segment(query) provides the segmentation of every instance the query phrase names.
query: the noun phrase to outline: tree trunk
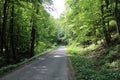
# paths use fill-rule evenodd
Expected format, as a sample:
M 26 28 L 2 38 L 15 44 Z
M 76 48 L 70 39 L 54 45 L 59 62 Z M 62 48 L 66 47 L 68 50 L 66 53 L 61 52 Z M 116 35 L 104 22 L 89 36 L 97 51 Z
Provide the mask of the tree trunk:
M 1 41 L 1 27 L 2 27 L 2 18 L 0 18 L 0 41 Z M 0 9 L 2 9 L 2 3 L 0 2 Z M 0 11 L 0 17 L 2 17 L 2 11 Z M 1 55 L 1 49 L 0 49 L 0 55 Z M 0 45 L 1 45 L 1 42 L 0 42 Z M 1 48 L 1 47 L 0 47 Z
M 30 54 L 31 52 L 30 57 L 34 56 L 34 50 L 35 38 L 35 29 L 33 24 L 31 34 L 31 50 Z
M 115 0 L 115 7 L 114 11 L 115 9 L 114 13 L 116 21 L 116 26 L 118 34 L 120 35 L 120 22 L 118 16 L 118 0 Z
M 107 33 L 110 40 L 111 42 L 111 35 L 110 30 L 109 19 L 107 22 Z M 109 0 L 105 0 L 106 4 L 107 13 L 110 13 L 109 6 L 110 3 Z M 106 16 L 109 17 L 109 15 Z
M 3 8 L 3 20 L 1 32 L 1 54 L 6 56 L 6 61 L 8 65 L 9 63 L 9 55 L 7 53 L 8 48 L 6 42 L 6 28 L 7 14 L 7 8 L 8 0 L 5 0 Z
M 10 26 L 10 42 L 11 50 L 13 54 L 13 59 L 16 60 L 16 56 L 14 44 L 14 31 L 13 33 L 14 29 L 14 0 L 12 4 L 11 14 L 11 18 L 10 23 L 11 21 Z
M 106 43 L 107 43 L 108 46 L 110 42 L 109 36 L 108 38 L 107 30 L 105 25 L 104 16 L 104 7 L 105 6 L 101 5 L 101 9 L 102 17 L 102 21 L 103 31 Z
M 34 22 L 33 22 L 31 35 L 31 52 L 29 53 L 31 53 L 30 57 L 34 56 L 34 51 L 35 39 L 35 35 L 36 31 L 34 26 Z M 36 10 L 35 7 L 33 7 L 36 11 L 37 15 L 39 12 L 38 6 L 37 6 Z

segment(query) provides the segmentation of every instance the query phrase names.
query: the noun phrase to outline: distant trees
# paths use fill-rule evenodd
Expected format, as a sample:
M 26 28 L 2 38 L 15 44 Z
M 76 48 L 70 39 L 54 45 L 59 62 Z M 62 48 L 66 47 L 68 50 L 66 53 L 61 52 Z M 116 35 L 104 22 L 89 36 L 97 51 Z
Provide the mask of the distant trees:
M 42 5 L 43 1 L 41 0 L 1 0 L 0 3 L 0 10 L 1 8 L 0 15 L 0 67 L 2 67 L 2 66 L 19 62 L 24 59 L 27 58 L 34 56 L 36 52 L 38 53 L 49 47 L 55 43 L 57 35 L 56 37 L 56 33 L 55 22 L 54 20 L 44 8 Z

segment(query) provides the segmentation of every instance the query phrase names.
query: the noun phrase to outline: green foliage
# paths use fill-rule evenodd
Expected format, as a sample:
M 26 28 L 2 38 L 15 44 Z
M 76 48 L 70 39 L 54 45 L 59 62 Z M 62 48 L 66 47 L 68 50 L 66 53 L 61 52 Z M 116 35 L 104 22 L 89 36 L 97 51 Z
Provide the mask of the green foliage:
M 87 53 L 97 48 L 98 46 L 93 44 L 84 48 L 84 46 L 77 46 L 77 43 L 73 43 L 75 44 L 69 45 L 67 48 L 69 54 L 70 52 L 70 55 L 82 55 Z
M 116 66 L 118 63 L 113 61 L 112 63 L 107 63 L 103 66 L 106 68 L 116 68 Z
M 114 27 L 116 24 L 115 20 L 112 20 L 108 23 L 110 23 L 110 26 Z
M 56 30 L 56 26 L 55 19 L 47 12 L 42 4 L 42 3 L 46 4 L 51 3 L 48 5 L 52 4 L 52 2 L 51 0 L 47 1 L 49 0 L 41 1 L 43 0 L 5 0 L 3 1 L 4 0 L 0 1 L 0 10 L 1 8 L 0 15 L 0 23 L 0 49 L 1 47 L 1 42 L 3 41 L 1 36 L 2 31 L 5 31 L 2 33 L 6 34 L 2 37 L 4 38 L 5 36 L 5 43 L 2 44 L 7 47 L 6 48 L 7 51 L 2 54 L 1 55 L 1 48 L 0 50 L 0 67 L 5 66 L 7 65 L 5 64 L 11 64 L 20 62 L 23 59 L 30 58 L 32 51 L 31 51 L 33 49 L 35 53 L 33 54 L 38 54 L 47 49 L 47 48 L 51 48 L 51 46 L 52 46 L 56 43 L 57 39 Z M 4 11 L 4 7 L 7 7 L 5 11 L 8 13 L 6 13 L 7 17 L 6 18 L 2 16 Z M 35 36 L 34 41 L 34 45 L 33 47 L 32 44 L 33 40 L 33 35 Z M 3 24 L 3 19 L 5 19 L 5 22 L 6 26 L 2 26 L 4 23 Z M 35 33 L 35 34 L 32 33 L 33 29 L 34 27 Z M 5 1 L 7 1 L 7 4 L 5 5 L 4 6 Z M 4 27 L 5 27 L 5 30 L 1 30 Z M 31 45 L 32 47 L 32 49 L 31 50 Z
M 114 40 L 116 33 L 119 33 L 119 26 L 120 28 L 119 21 L 120 16 L 119 13 L 120 10 L 119 5 L 120 3 L 116 4 L 117 0 L 114 1 L 112 0 L 72 0 L 67 0 L 66 2 L 67 6 L 66 7 L 67 9 L 61 17 L 60 23 L 63 27 L 63 29 L 65 33 L 65 38 L 68 42 L 69 46 L 67 48 L 69 54 L 75 71 L 76 73 L 77 80 L 119 80 L 120 78 L 119 63 L 119 50 L 120 46 L 115 43 L 117 39 Z M 115 11 L 115 5 L 117 5 L 116 9 L 118 8 L 118 9 L 119 10 Z M 104 47 L 101 48 L 100 45 L 102 43 Z M 110 47 L 111 44 L 114 44 L 115 46 Z M 108 48 L 104 48 L 106 47 L 106 44 Z M 116 16 L 116 17 L 114 16 L 115 14 Z M 95 44 L 93 45 L 90 44 Z M 117 23 L 117 27 L 116 25 Z
M 116 55 L 116 53 L 118 52 L 111 50 L 106 57 L 108 59 L 113 59 Z
M 72 49 L 73 51 L 71 52 L 70 47 L 67 48 L 69 49 L 67 49 L 70 55 L 70 58 L 72 62 L 73 67 L 75 71 L 75 75 L 77 79 L 78 80 L 119 80 L 120 78 L 120 71 L 118 70 L 113 69 L 111 68 L 116 68 L 116 65 L 118 65 L 118 62 L 111 62 L 113 63 L 104 62 L 106 61 L 101 59 L 100 61 L 94 61 L 94 59 L 88 57 L 88 55 L 86 57 L 83 53 L 81 56 L 81 52 L 85 52 L 83 51 L 79 52 L 75 51 L 79 48 L 77 46 L 77 49 Z M 97 66 L 95 65 L 101 62 L 104 63 L 104 67 L 103 64 L 99 64 L 99 66 Z M 91 55 L 90 54 L 89 52 L 88 52 L 85 53 Z M 76 54 L 71 53 L 74 52 L 76 52 Z M 91 52 L 92 48 L 91 47 L 91 50 L 89 49 Z M 99 68 L 101 67 L 102 69 Z
M 61 18 L 60 22 L 63 27 L 63 28 L 65 32 L 65 36 L 66 40 L 70 43 L 73 41 L 80 43 L 78 44 L 83 44 L 83 45 L 87 44 L 88 45 L 92 43 L 97 43 L 97 41 L 104 40 L 109 43 L 109 42 L 111 39 L 111 35 L 114 31 L 116 34 L 116 21 L 113 14 L 114 14 L 114 1 L 109 1 L 109 0 L 104 1 L 96 0 L 92 1 L 92 0 L 68 0 L 66 1 L 67 7 L 66 5 L 67 10 L 66 10 Z M 108 1 L 108 4 L 107 2 Z
M 69 6 L 70 10 L 69 8 L 66 13 L 67 13 L 65 18 L 63 18 L 64 20 L 62 25 L 63 25 L 65 29 L 66 37 L 69 40 L 73 40 L 82 44 L 83 44 L 89 41 L 94 40 L 95 42 L 96 38 L 93 38 L 100 34 L 97 33 L 98 30 L 100 33 L 100 29 L 98 25 L 99 17 L 100 14 L 97 13 L 100 13 L 99 7 L 100 5 L 98 0 L 94 1 L 84 0 L 79 1 L 67 0 L 68 5 L 71 5 Z M 97 3 L 94 3 L 95 2 Z M 92 7 L 89 7 L 90 6 Z
M 48 45 L 43 42 L 38 42 L 38 45 L 37 43 L 38 47 L 37 45 L 35 49 L 36 52 L 34 53 L 38 54 L 43 51 L 46 50 L 47 46 Z

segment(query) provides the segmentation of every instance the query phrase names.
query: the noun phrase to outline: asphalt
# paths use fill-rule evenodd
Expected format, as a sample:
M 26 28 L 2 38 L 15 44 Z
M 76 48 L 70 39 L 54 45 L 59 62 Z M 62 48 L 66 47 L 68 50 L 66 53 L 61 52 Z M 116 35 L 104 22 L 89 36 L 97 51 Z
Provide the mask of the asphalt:
M 73 80 L 72 77 L 70 69 L 68 63 L 67 54 L 65 46 L 62 46 L 56 50 L 53 51 L 47 55 L 43 57 L 41 57 L 37 59 L 34 61 L 33 61 L 29 64 L 28 64 L 21 68 L 1 78 L 0 79 L 1 80 Z

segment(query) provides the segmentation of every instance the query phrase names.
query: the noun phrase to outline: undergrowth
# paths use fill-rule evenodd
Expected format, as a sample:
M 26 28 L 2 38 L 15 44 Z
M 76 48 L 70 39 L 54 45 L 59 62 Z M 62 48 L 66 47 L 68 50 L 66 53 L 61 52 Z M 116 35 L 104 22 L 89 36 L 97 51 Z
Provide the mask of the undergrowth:
M 77 47 L 72 45 L 70 46 L 67 47 L 67 48 L 72 64 L 75 71 L 75 75 L 77 79 L 78 80 L 120 80 L 120 76 L 119 61 L 120 60 L 118 56 L 119 55 L 119 51 L 120 45 L 116 45 L 112 47 L 106 48 L 101 47 L 103 46 L 97 45 L 91 45 L 85 48 L 79 47 L 81 46 Z

